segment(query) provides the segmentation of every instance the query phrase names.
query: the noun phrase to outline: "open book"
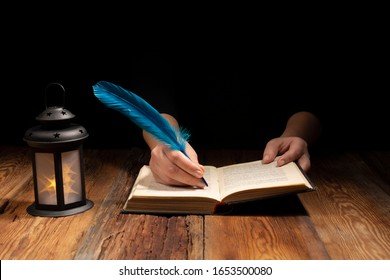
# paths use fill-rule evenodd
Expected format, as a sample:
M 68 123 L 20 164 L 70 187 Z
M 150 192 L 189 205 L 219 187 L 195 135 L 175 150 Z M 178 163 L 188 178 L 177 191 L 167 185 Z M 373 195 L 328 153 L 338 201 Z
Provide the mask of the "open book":
M 133 185 L 129 196 L 123 208 L 123 213 L 129 213 L 194 214 L 215 214 L 219 205 L 223 205 L 289 194 L 315 190 L 315 187 L 304 172 L 297 163 L 293 162 L 281 167 L 276 167 L 276 161 L 268 164 L 264 164 L 260 160 L 249 162 L 230 165 L 217 168 L 212 166 L 205 166 L 205 172 L 204 177 L 208 184 L 204 189 L 190 186 L 187 187 L 166 185 L 157 183 L 148 165 L 144 165 L 141 169 Z

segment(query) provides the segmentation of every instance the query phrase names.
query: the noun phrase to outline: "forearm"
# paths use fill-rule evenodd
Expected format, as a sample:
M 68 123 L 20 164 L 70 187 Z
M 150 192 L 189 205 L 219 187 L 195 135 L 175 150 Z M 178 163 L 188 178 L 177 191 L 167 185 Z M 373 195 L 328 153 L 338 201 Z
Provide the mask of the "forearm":
M 307 112 L 301 111 L 303 112 L 298 112 L 292 115 L 287 122 L 285 129 L 281 136 L 284 137 L 293 137 L 291 136 L 299 137 L 303 139 L 310 145 L 314 143 L 319 137 L 321 132 L 321 124 L 318 118 L 314 114 Z
M 149 147 L 151 150 L 160 142 L 156 139 L 150 134 L 144 130 L 142 133 L 143 133 L 143 137 L 146 143 Z M 172 116 L 168 114 L 162 113 L 161 115 L 166 119 L 167 119 L 170 124 L 174 127 L 178 128 L 179 126 L 178 121 Z

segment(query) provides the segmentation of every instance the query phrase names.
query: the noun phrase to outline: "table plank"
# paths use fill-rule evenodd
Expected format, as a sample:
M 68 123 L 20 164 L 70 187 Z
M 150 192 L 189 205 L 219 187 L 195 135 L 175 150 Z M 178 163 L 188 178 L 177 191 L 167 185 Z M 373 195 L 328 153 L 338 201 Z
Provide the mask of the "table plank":
M 209 216 L 205 218 L 205 259 L 328 259 L 330 258 L 314 227 L 302 206 L 296 195 L 267 199 L 241 204 L 228 216 Z
M 0 259 L 73 259 L 80 242 L 83 238 L 90 227 L 94 222 L 102 202 L 110 191 L 110 187 L 120 171 L 117 167 L 123 165 L 125 159 L 122 155 L 127 152 L 121 151 L 92 151 L 85 153 L 86 186 L 87 198 L 92 200 L 95 204 L 93 208 L 81 214 L 71 216 L 54 218 L 46 217 L 35 217 L 27 214 L 26 208 L 34 201 L 32 176 L 25 184 L 24 190 L 15 197 L 10 203 L 5 212 L 1 215 L 0 226 L 4 233 L 0 238 L 0 242 L 3 248 L 0 253 Z M 94 183 L 98 181 L 98 186 Z
M 363 160 L 365 161 L 369 168 L 379 175 L 378 178 L 381 178 L 386 184 L 379 183 L 380 187 L 390 196 L 390 171 L 389 173 L 390 167 L 390 151 L 386 150 L 371 150 L 369 151 L 363 151 L 359 152 Z
M 226 216 L 205 216 L 205 259 L 330 259 L 310 220 L 296 195 L 278 198 L 266 199 L 261 201 L 242 204 Z M 226 165 L 262 159 L 262 151 L 258 150 L 210 150 L 199 153 L 199 160 L 218 167 Z
M 98 228 L 92 228 L 75 257 L 75 259 L 104 259 L 108 260 L 123 259 L 153 260 L 182 259 L 203 259 L 203 250 L 199 250 L 203 247 L 203 226 L 202 217 L 194 216 L 177 216 L 167 217 L 147 215 L 125 214 L 119 214 Z
M 142 165 L 148 162 L 149 153 L 139 149 L 132 149 L 126 156 L 126 161 L 116 166 L 120 171 L 114 173 L 104 172 L 101 177 L 94 176 L 93 182 L 94 186 L 101 186 L 105 177 L 116 177 L 108 187 L 111 191 L 106 196 L 99 206 L 99 210 L 94 222 L 86 234 L 74 259 L 203 259 L 203 222 L 202 217 L 192 216 L 164 216 L 124 214 L 121 210 L 130 192 L 132 184 Z
M 32 179 L 32 174 L 31 153 L 27 147 L 1 146 L 0 151 L 0 213 L 4 212 L 6 208 L 23 190 L 27 186 L 27 182 Z
M 300 198 L 311 218 L 319 235 L 323 241 L 328 252 L 332 259 L 390 259 L 390 196 L 383 190 L 388 189 L 387 182 L 383 181 L 380 176 L 371 169 L 357 153 L 346 153 L 333 154 L 313 159 L 313 166 L 309 175 L 318 188 L 316 192 L 312 193 L 301 194 Z
M 149 161 L 149 152 L 143 149 L 115 150 L 85 150 L 85 169 L 87 198 L 94 202 L 93 208 L 81 214 L 56 218 L 32 217 L 25 210 L 34 201 L 30 150 L 26 147 L 0 146 L 0 227 L 2 231 L 0 238 L 0 259 L 219 259 L 390 259 L 390 180 L 388 169 L 390 162 L 390 153 L 385 151 L 354 151 L 312 156 L 312 168 L 308 175 L 317 186 L 318 191 L 248 203 L 235 207 L 231 212 L 224 215 L 205 216 L 191 215 L 149 215 L 123 214 L 121 210 L 129 193 L 131 185 L 141 166 Z M 218 166 L 260 159 L 262 151 L 244 150 L 208 150 L 199 152 L 199 159 L 201 163 Z

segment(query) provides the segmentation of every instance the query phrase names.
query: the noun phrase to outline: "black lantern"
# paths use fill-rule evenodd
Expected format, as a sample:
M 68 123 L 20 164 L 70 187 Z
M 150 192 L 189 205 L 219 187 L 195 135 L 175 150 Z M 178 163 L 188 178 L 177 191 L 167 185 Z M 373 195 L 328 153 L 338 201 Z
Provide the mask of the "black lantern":
M 83 152 L 82 143 L 88 136 L 86 129 L 82 126 L 72 122 L 75 116 L 71 112 L 64 108 L 65 94 L 65 90 L 61 84 L 55 83 L 51 83 L 46 87 L 45 96 L 45 103 L 46 109 L 35 118 L 41 124 L 27 130 L 23 138 L 32 149 L 32 160 L 35 202 L 26 209 L 28 213 L 35 216 L 41 216 L 56 217 L 72 215 L 83 212 L 93 207 L 93 202 L 86 199 L 83 162 Z M 47 90 L 51 85 L 57 85 L 61 88 L 62 106 L 56 106 L 48 105 Z

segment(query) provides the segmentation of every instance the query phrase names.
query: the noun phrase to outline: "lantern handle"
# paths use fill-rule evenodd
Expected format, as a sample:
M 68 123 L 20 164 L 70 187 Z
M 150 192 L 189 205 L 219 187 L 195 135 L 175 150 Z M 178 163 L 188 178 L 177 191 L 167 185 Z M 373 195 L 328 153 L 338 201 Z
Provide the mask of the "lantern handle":
M 63 93 L 62 98 L 62 103 L 61 107 L 64 107 L 65 105 L 65 89 L 62 84 L 55 82 L 51 82 L 53 83 L 50 83 L 46 86 L 45 91 L 45 106 L 46 110 L 48 108 L 47 103 L 47 91 L 50 86 L 57 85 L 61 87 Z

